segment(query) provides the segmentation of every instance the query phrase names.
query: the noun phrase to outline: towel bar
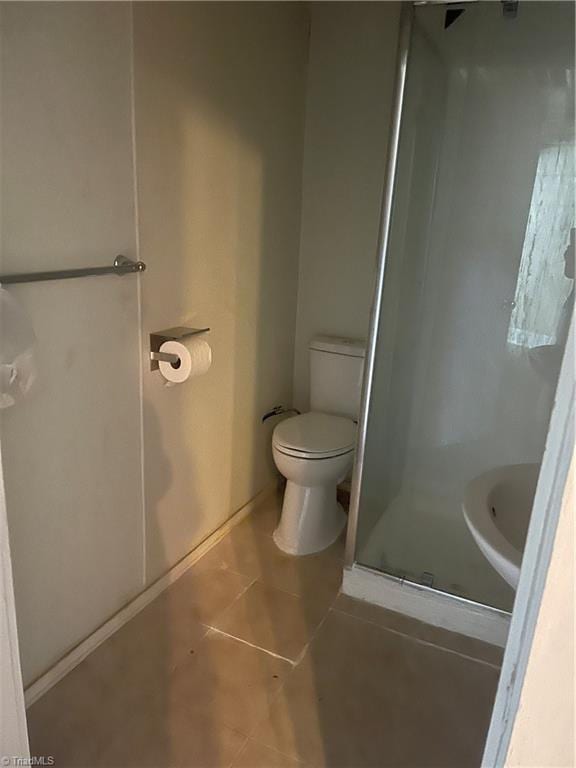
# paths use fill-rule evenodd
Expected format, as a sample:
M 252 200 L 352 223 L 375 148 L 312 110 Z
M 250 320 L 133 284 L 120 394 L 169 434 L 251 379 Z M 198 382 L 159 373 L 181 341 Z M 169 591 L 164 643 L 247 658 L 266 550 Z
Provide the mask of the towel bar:
M 0 275 L 0 285 L 5 285 L 43 281 L 59 280 L 77 278 L 89 276 L 96 276 L 114 274 L 121 276 L 126 274 L 142 272 L 146 269 L 145 263 L 140 261 L 134 261 L 122 255 L 120 255 L 115 258 L 113 265 L 106 267 L 92 267 L 73 269 L 68 269 L 49 271 L 30 273 L 18 273 L 14 274 Z

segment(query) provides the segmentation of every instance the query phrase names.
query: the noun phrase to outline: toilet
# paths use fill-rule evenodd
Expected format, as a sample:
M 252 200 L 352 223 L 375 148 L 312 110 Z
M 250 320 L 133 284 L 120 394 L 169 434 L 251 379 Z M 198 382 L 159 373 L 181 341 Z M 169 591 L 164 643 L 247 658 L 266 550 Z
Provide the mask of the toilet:
M 276 546 L 290 555 L 307 555 L 325 549 L 337 539 L 346 523 L 346 515 L 336 496 L 337 485 L 347 477 L 353 465 L 365 350 L 364 342 L 353 339 L 320 336 L 313 339 L 309 346 L 310 362 L 310 412 L 289 418 L 277 425 L 273 433 L 272 444 L 274 461 L 279 471 L 287 480 L 280 521 L 273 535 Z

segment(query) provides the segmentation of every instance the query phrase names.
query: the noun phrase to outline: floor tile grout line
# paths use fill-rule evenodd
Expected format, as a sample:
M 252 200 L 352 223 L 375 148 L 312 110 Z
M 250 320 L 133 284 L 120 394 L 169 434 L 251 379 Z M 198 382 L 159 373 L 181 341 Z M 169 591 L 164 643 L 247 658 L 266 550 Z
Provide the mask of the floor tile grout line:
M 288 662 L 293 668 L 303 659 L 311 642 L 326 619 L 330 611 L 335 603 L 339 593 L 338 591 L 328 605 L 326 612 L 299 654 L 296 660 L 293 660 L 262 647 L 251 643 L 241 638 L 226 632 L 208 623 L 202 623 L 207 629 L 240 642 L 248 646 L 261 651 L 273 657 Z M 276 590 L 281 593 L 297 599 L 302 600 L 304 596 L 278 587 L 267 583 L 263 579 L 262 574 L 256 577 L 233 569 L 224 561 L 222 569 L 235 574 L 253 580 L 245 586 L 228 606 L 219 614 L 217 618 L 223 617 L 240 599 L 249 589 L 257 583 L 260 583 L 264 588 Z M 228 532 L 222 540 L 223 542 L 232 532 Z M 262 531 L 260 535 L 267 536 Z M 271 534 L 268 538 L 272 539 Z M 198 562 L 201 563 L 202 557 Z
M 259 578 L 251 574 L 244 573 L 240 571 L 230 567 L 227 563 L 223 562 L 222 564 L 208 569 L 207 570 L 225 571 L 234 575 L 243 577 L 243 578 L 256 580 Z M 253 581 L 249 586 L 250 586 L 255 582 Z M 200 564 L 201 560 L 198 561 Z
M 253 724 L 248 738 L 259 743 L 268 748 L 274 749 L 271 745 L 267 744 L 263 741 L 256 739 L 255 736 L 261 724 L 263 723 L 283 691 L 290 676 L 294 674 L 296 668 L 293 663 L 291 668 L 274 693 L 267 704 L 266 710 Z M 293 756 L 276 749 L 276 751 L 285 756 L 291 757 Z M 301 760 L 299 756 L 297 760 Z
M 252 579 L 249 583 L 242 588 L 242 589 L 226 607 L 222 611 L 217 613 L 217 615 L 212 618 L 212 622 L 213 621 L 217 620 L 225 615 L 236 603 L 258 580 L 258 579 L 250 576 L 246 576 L 242 574 L 235 574 L 238 575 L 243 576 L 243 578 Z M 215 629 L 210 623 L 204 622 L 199 622 L 204 626 L 210 629 Z
M 288 758 L 293 761 L 299 765 L 303 766 L 305 765 L 304 760 L 300 756 L 296 757 L 292 754 L 279 750 L 277 747 L 267 744 L 263 741 L 258 739 L 251 735 L 248 737 L 248 741 L 252 741 L 254 743 L 264 747 L 280 756 Z
M 246 591 L 257 582 L 267 589 L 271 589 L 301 600 L 304 598 L 305 594 L 290 591 L 275 584 L 269 583 L 266 579 L 266 575 L 260 574 L 256 576 L 231 569 L 225 562 L 223 565 L 215 570 L 224 570 L 239 576 L 253 580 L 234 600 L 230 605 L 231 605 Z M 333 601 L 330 604 L 329 611 L 339 593 L 339 590 L 335 596 Z M 223 610 L 227 611 L 230 606 Z
M 443 651 L 494 669 L 500 671 L 500 665 L 481 659 L 469 655 L 423 639 L 411 634 L 406 633 L 380 624 L 372 620 L 349 613 L 337 607 L 332 607 L 331 610 L 336 613 L 352 618 L 371 625 L 401 637 L 404 637 L 417 643 Z
M 315 638 L 324 624 L 330 612 L 335 604 L 339 594 L 338 592 L 334 597 L 332 601 L 328 606 L 325 614 L 317 626 L 312 633 L 301 652 L 298 656 L 293 666 L 298 666 L 301 662 L 305 656 L 308 649 Z
M 242 638 L 224 631 L 214 626 L 206 625 L 208 626 L 208 630 L 220 635 L 236 641 L 254 649 L 262 652 L 276 659 L 287 662 L 293 667 L 297 664 L 295 661 L 287 657 L 281 655 L 262 647 L 248 641 Z
M 335 606 L 339 592 L 330 604 L 326 613 L 296 659 L 292 660 L 277 654 L 259 646 L 252 644 L 237 637 L 224 632 L 210 625 L 205 626 L 224 635 L 276 657 L 287 661 L 294 666 L 300 664 L 314 638 L 324 623 L 330 611 L 351 617 L 380 628 L 398 636 L 406 638 L 425 646 L 434 648 L 499 671 L 502 666 L 483 659 L 477 658 L 461 652 L 385 626 L 371 620 L 348 613 Z M 304 595 L 284 589 L 272 584 L 267 583 L 263 574 L 255 576 L 237 571 L 232 568 L 225 562 L 222 569 L 253 580 L 235 597 L 232 602 L 219 616 L 223 616 L 254 584 L 259 583 L 265 588 L 272 589 L 298 599 L 302 599 Z M 259 535 L 269 538 L 273 537 L 258 530 Z
M 242 733 L 243 736 L 245 736 L 245 740 L 240 747 L 236 752 L 232 758 L 229 764 L 229 768 L 233 768 L 234 764 L 235 764 L 238 757 L 242 754 L 250 740 L 250 736 L 245 735 L 247 734 Z
M 276 658 L 290 662 L 291 668 L 268 703 L 266 711 L 253 725 L 250 731 L 248 738 L 259 743 L 283 756 L 287 757 L 303 765 L 303 759 L 300 755 L 296 756 L 277 749 L 266 743 L 255 738 L 258 728 L 268 715 L 271 709 L 282 693 L 290 676 L 294 674 L 296 668 L 304 657 L 312 641 L 319 631 L 329 615 L 331 608 L 336 601 L 338 594 L 336 594 L 327 609 L 325 614 L 313 632 L 309 640 L 295 661 L 286 658 L 281 656 L 229 634 L 215 628 L 214 631 L 262 651 Z
M 224 613 L 230 608 L 243 593 L 257 582 L 266 588 L 273 589 L 296 598 L 301 599 L 305 596 L 300 593 L 289 591 L 274 584 L 268 583 L 265 579 L 266 575 L 261 573 L 257 576 L 236 570 L 223 560 L 221 569 L 253 580 L 234 600 L 223 612 Z M 273 535 L 258 529 L 254 533 L 268 539 L 273 540 Z M 234 529 L 230 529 L 218 544 L 222 542 L 231 535 Z M 251 516 L 257 514 L 257 510 L 255 510 L 241 522 L 243 523 L 250 519 Z M 332 607 L 339 593 L 337 592 L 328 609 Z M 339 561 L 342 571 L 344 567 L 343 561 Z M 202 556 L 204 557 L 209 554 L 210 550 Z M 201 557 L 198 563 L 201 563 L 202 559 Z
M 264 587 L 298 599 L 298 600 L 302 600 L 305 598 L 305 594 L 300 594 L 295 592 L 291 592 L 287 590 L 277 586 L 269 583 L 263 580 L 262 576 L 260 576 L 255 579 Z M 333 601 L 329 604 L 328 611 L 333 604 Z M 339 593 L 338 591 L 333 599 L 335 600 Z
M 224 631 L 207 623 L 208 631 L 241 643 L 258 651 L 265 653 L 271 657 L 286 662 L 290 665 L 290 669 L 269 702 L 265 714 L 254 723 L 242 747 L 236 755 L 235 759 L 240 755 L 250 740 L 257 741 L 254 736 L 260 724 L 268 713 L 276 700 L 279 698 L 288 678 L 294 671 L 296 667 L 303 659 L 311 643 L 323 625 L 336 601 L 339 593 L 337 591 L 327 606 L 325 614 L 313 631 L 309 639 L 295 661 L 293 660 L 250 642 L 242 638 Z M 234 571 L 224 562 L 224 569 L 253 579 L 219 616 L 224 616 L 241 597 L 255 584 L 259 583 L 265 588 L 274 590 L 299 600 L 303 599 L 303 595 L 291 592 L 271 584 L 266 583 L 261 574 L 256 577 Z M 283 756 L 287 757 L 301 764 L 301 758 L 280 751 L 263 743 L 259 742 L 264 746 Z
M 437 644 L 383 625 L 371 620 L 351 614 L 336 607 L 331 607 L 330 611 L 374 626 L 398 636 L 406 638 L 424 646 L 431 647 L 436 649 L 491 668 L 500 672 L 501 666 L 483 659 L 479 659 L 464 653 Z

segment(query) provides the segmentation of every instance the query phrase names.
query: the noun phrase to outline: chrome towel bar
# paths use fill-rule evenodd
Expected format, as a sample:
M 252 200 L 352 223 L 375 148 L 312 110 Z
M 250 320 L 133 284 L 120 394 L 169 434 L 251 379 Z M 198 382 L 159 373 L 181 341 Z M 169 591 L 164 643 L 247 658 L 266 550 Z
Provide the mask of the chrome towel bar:
M 115 258 L 113 265 L 100 267 L 57 270 L 51 271 L 28 273 L 0 275 L 0 285 L 56 280 L 70 279 L 75 278 L 113 274 L 121 276 L 126 274 L 142 272 L 146 269 L 145 263 L 140 261 L 134 261 L 122 255 L 120 255 Z

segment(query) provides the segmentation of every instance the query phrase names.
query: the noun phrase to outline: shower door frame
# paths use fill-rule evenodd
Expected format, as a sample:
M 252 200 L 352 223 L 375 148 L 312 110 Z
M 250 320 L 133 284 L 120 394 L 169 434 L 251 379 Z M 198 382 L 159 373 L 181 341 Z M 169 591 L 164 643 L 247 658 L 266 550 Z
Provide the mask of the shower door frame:
M 401 0 L 401 9 L 391 125 L 379 228 L 377 256 L 378 264 L 370 317 L 354 465 L 353 469 L 344 563 L 345 567 L 344 586 L 357 574 L 368 581 L 376 576 L 386 582 L 393 597 L 407 583 L 412 588 L 414 608 L 405 612 L 414 615 L 424 607 L 425 614 L 418 617 L 424 620 L 438 609 L 452 613 L 454 608 L 468 614 L 463 623 L 459 618 L 454 625 L 447 614 L 448 627 L 457 632 L 465 631 L 462 626 L 478 626 L 478 622 L 489 625 L 486 632 L 475 633 L 471 630 L 472 635 L 482 640 L 504 644 L 511 612 L 394 575 L 356 562 L 356 554 L 359 513 L 370 405 L 383 300 L 384 286 L 397 178 L 398 162 L 411 43 L 416 8 L 424 6 L 446 6 L 478 3 L 483 0 Z M 368 586 L 366 591 L 374 593 L 374 586 Z
M 378 265 L 372 303 L 364 369 L 362 391 L 355 460 L 353 470 L 345 554 L 345 567 L 351 568 L 355 563 L 360 496 L 363 473 L 368 422 L 377 346 L 380 315 L 381 315 L 385 272 L 390 236 L 392 215 L 396 183 L 400 139 L 410 46 L 414 17 L 414 6 L 419 2 L 402 2 L 400 19 L 394 94 L 389 142 L 378 237 Z
M 393 107 L 378 237 L 378 264 L 370 317 L 370 323 L 366 353 L 356 451 L 352 477 L 349 514 L 344 565 L 343 592 L 377 602 L 389 608 L 402 611 L 421 620 L 433 622 L 435 616 L 442 614 L 442 624 L 453 631 L 467 633 L 483 641 L 504 645 L 510 618 L 510 612 L 415 582 L 357 563 L 356 555 L 360 500 L 370 406 L 384 288 L 385 277 L 397 178 L 398 162 L 411 43 L 416 6 L 461 4 L 461 0 L 404 0 L 401 5 Z M 471 5 L 479 0 L 463 0 Z
M 570 470 L 574 457 L 576 413 L 576 331 L 573 313 L 558 381 L 521 569 L 500 676 L 482 761 L 483 768 L 499 768 L 505 765 L 522 692 L 551 558 L 562 504 L 571 479 Z M 400 585 L 404 580 L 356 563 L 357 530 L 367 431 L 380 317 L 397 173 L 401 126 L 415 7 L 425 5 L 446 5 L 478 2 L 470 0 L 403 0 L 401 12 L 393 107 L 378 245 L 378 264 L 371 313 L 361 404 L 355 465 L 353 471 L 345 561 L 345 574 L 357 570 L 388 583 Z M 487 618 L 490 614 L 511 615 L 506 612 L 428 587 L 413 583 L 416 590 L 438 594 L 447 601 L 485 609 Z

